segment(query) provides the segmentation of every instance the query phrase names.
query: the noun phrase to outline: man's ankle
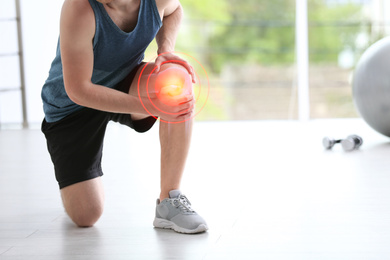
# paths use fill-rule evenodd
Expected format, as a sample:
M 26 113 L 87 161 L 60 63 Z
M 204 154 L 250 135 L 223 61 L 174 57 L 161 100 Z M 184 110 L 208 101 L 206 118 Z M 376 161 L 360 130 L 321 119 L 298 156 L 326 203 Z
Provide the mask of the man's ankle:
M 168 190 L 162 190 L 160 193 L 160 197 L 159 195 L 160 202 L 164 200 L 165 199 L 170 198 L 169 192 L 173 190 L 181 190 L 178 188 L 172 188 Z
M 160 202 L 167 198 L 169 198 L 169 192 L 161 192 L 159 197 L 160 201 Z

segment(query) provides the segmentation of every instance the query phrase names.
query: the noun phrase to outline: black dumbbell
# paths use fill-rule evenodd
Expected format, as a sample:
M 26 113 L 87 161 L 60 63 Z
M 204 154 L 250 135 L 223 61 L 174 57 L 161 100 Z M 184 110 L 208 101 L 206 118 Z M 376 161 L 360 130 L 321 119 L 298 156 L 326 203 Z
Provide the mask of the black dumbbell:
M 359 148 L 363 143 L 363 139 L 359 136 L 355 135 L 351 135 L 344 139 L 338 139 L 338 140 L 331 138 L 327 137 L 323 138 L 323 144 L 324 148 L 329 150 L 332 149 L 335 144 L 340 143 L 341 143 L 342 147 L 344 150 L 345 151 L 351 151 L 359 149 Z

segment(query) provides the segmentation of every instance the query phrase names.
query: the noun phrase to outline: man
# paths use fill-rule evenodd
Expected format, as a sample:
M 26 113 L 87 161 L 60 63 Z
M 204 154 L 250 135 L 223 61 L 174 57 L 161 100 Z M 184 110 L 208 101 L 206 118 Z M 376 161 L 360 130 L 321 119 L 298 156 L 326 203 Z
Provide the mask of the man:
M 102 214 L 104 203 L 104 196 L 101 178 L 103 174 L 101 168 L 102 146 L 107 122 L 114 121 L 128 126 L 139 132 L 149 131 L 158 116 L 161 120 L 159 128 L 161 148 L 161 191 L 156 207 L 156 217 L 153 223 L 157 228 L 170 228 L 182 233 L 197 233 L 206 231 L 208 227 L 204 220 L 192 209 L 188 200 L 179 190 L 185 163 L 189 148 L 191 135 L 194 99 L 191 93 L 181 95 L 172 103 L 164 102 L 157 90 L 153 88 L 160 75 L 169 70 L 186 70 L 185 77 L 195 79 L 192 67 L 185 61 L 173 54 L 175 42 L 182 16 L 182 9 L 178 0 L 64 0 L 60 23 L 60 36 L 56 57 L 53 62 L 47 79 L 42 90 L 45 118 L 42 124 L 42 130 L 46 137 L 48 147 L 55 169 L 56 178 L 59 183 L 64 206 L 71 219 L 80 227 L 93 226 Z M 154 64 L 144 65 L 143 61 L 145 49 L 155 37 L 157 42 L 159 55 Z

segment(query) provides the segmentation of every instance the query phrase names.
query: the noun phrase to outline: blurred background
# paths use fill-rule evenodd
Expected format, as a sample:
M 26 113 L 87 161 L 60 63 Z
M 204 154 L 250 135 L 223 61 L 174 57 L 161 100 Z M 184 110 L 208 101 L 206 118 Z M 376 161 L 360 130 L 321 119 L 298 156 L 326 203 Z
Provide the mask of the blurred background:
M 248 120 L 299 120 L 299 102 L 305 102 L 298 98 L 298 72 L 306 68 L 298 66 L 297 48 L 298 32 L 308 29 L 308 56 L 309 64 L 307 78 L 309 88 L 307 113 L 310 119 L 329 118 L 349 118 L 358 117 L 352 98 L 351 80 L 354 67 L 362 53 L 374 42 L 390 33 L 390 1 L 385 0 L 199 0 L 180 0 L 186 13 L 177 42 L 176 50 L 191 55 L 201 62 L 208 74 L 210 85 L 209 97 L 204 109 L 196 118 L 199 121 Z M 25 95 L 26 119 L 30 126 L 39 126 L 43 116 L 40 92 L 55 54 L 59 30 L 59 17 L 63 0 L 20 0 L 22 34 L 18 37 L 15 0 L 0 0 L 0 127 L 19 126 L 23 124 L 23 103 L 21 85 L 25 86 Z M 298 23 L 297 8 L 299 1 L 305 3 L 308 15 L 307 23 Z M 156 44 L 152 43 L 147 51 L 145 60 L 149 60 L 156 55 Z M 20 70 L 20 54 L 23 54 L 24 70 Z M 22 49 L 18 49 L 18 39 L 22 38 Z M 201 98 L 206 98 L 204 91 Z

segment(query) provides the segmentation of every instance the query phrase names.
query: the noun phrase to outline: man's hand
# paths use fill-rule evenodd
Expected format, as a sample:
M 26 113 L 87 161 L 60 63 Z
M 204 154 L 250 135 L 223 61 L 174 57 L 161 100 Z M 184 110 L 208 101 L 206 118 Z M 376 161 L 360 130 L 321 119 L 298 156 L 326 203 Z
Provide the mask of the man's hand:
M 185 121 L 193 116 L 195 103 L 194 97 L 191 95 L 182 95 L 176 98 L 174 103 L 169 104 L 164 101 L 159 97 L 155 94 L 150 94 L 149 98 L 142 97 L 142 102 L 149 113 L 169 122 L 180 122 Z
M 161 54 L 156 58 L 155 62 L 155 66 L 157 67 L 154 71 L 154 73 L 158 73 L 160 71 L 161 65 L 168 63 L 173 63 L 178 64 L 184 67 L 188 72 L 191 76 L 192 82 L 195 83 L 196 83 L 196 79 L 193 67 L 186 61 L 178 56 L 170 52 L 166 52 L 166 53 Z

